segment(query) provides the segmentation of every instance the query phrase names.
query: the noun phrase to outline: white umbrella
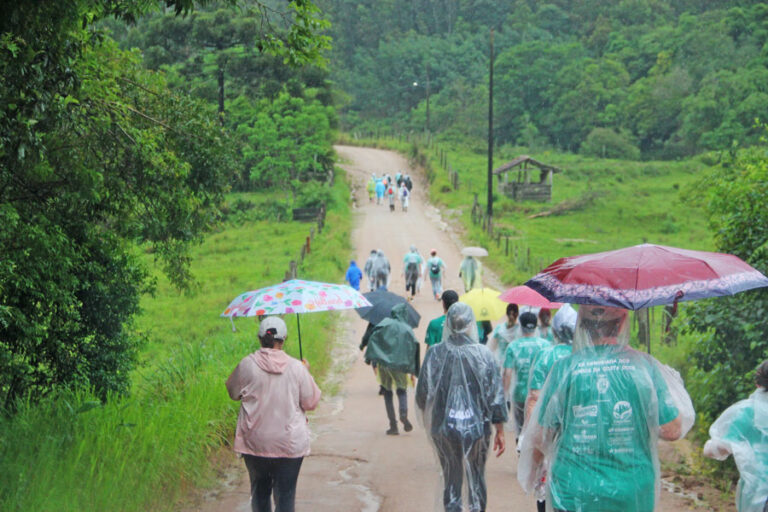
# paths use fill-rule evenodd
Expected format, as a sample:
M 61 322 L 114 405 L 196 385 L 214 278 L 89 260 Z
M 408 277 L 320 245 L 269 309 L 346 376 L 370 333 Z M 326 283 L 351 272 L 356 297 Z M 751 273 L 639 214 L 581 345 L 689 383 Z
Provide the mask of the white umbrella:
M 488 256 L 488 252 L 485 248 L 479 247 L 466 247 L 461 250 L 461 254 L 464 256 L 481 257 Z

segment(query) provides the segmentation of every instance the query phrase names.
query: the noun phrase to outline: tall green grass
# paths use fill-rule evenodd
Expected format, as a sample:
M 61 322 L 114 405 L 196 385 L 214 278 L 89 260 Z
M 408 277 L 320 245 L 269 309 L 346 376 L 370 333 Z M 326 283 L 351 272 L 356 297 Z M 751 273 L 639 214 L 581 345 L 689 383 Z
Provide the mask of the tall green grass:
M 190 486 L 207 485 L 214 477 L 207 457 L 232 437 L 239 404 L 229 399 L 223 383 L 240 359 L 258 347 L 256 322 L 251 319 L 236 319 L 236 333 L 219 315 L 237 294 L 281 281 L 291 259 L 296 259 L 309 231 L 310 224 L 248 220 L 245 215 L 237 223 L 227 222 L 193 252 L 192 270 L 199 284 L 190 295 L 181 295 L 159 274 L 157 294 L 143 300 L 144 313 L 135 324 L 148 338 L 134 375 L 131 397 L 112 397 L 103 405 L 86 391 L 61 391 L 35 404 L 22 404 L 14 417 L 0 420 L 0 511 L 171 510 Z M 298 270 L 300 278 L 341 283 L 350 252 L 349 237 L 351 219 L 347 203 L 349 191 L 345 181 L 338 179 L 334 188 L 335 206 L 329 211 L 324 231 L 314 237 L 311 253 Z M 330 362 L 329 353 L 338 316 L 330 312 L 302 315 L 301 323 L 304 357 L 310 361 L 313 373 L 320 381 Z M 298 357 L 295 316 L 286 318 L 290 334 L 285 350 Z M 253 194 L 249 198 L 261 203 L 266 198 Z

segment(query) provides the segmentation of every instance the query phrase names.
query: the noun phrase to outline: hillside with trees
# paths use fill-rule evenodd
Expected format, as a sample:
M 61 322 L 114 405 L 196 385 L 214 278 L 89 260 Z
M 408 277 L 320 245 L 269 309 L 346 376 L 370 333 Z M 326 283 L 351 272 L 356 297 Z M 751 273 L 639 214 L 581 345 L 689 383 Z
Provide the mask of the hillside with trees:
M 764 51 L 768 35 L 768 3 L 749 1 L 706 2 L 645 0 L 606 1 L 490 2 L 455 0 L 371 2 L 367 1 L 321 0 L 331 19 L 334 45 L 331 76 L 347 96 L 340 108 L 345 128 L 384 126 L 420 131 L 426 127 L 426 96 L 430 96 L 430 131 L 455 140 L 486 137 L 490 29 L 494 29 L 495 144 L 521 144 L 617 158 L 679 158 L 710 150 L 728 150 L 757 143 L 762 131 L 754 124 L 768 108 L 768 57 Z

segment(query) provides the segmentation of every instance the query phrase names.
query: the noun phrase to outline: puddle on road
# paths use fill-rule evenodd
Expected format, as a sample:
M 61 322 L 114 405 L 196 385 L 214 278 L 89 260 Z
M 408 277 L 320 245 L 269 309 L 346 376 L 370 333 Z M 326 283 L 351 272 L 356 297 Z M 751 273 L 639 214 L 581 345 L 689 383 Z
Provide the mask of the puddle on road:
M 353 477 L 350 473 L 360 466 L 360 462 L 356 461 L 351 465 L 338 471 L 341 479 L 328 482 L 330 486 L 338 486 L 342 485 L 355 490 L 357 498 L 362 504 L 361 512 L 377 512 L 381 505 L 381 497 L 377 496 L 370 488 L 364 485 L 351 483 Z
M 687 491 L 680 485 L 663 478 L 661 480 L 661 485 L 662 489 L 676 496 L 690 500 L 697 508 L 701 507 L 704 510 L 709 510 L 714 511 L 715 509 L 707 506 L 705 502 L 700 499 L 697 493 Z

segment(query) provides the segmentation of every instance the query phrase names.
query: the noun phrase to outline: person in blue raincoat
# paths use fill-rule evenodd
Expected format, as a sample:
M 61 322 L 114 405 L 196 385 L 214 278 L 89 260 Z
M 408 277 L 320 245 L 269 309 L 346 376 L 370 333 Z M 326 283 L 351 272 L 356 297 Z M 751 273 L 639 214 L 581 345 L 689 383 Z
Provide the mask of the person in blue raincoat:
M 360 269 L 354 260 L 352 260 L 348 269 L 345 276 L 345 280 L 349 283 L 352 288 L 359 291 L 360 287 L 360 281 L 362 277 L 362 273 Z
M 376 180 L 375 188 L 376 200 L 376 204 L 381 204 L 386 188 L 381 178 Z

